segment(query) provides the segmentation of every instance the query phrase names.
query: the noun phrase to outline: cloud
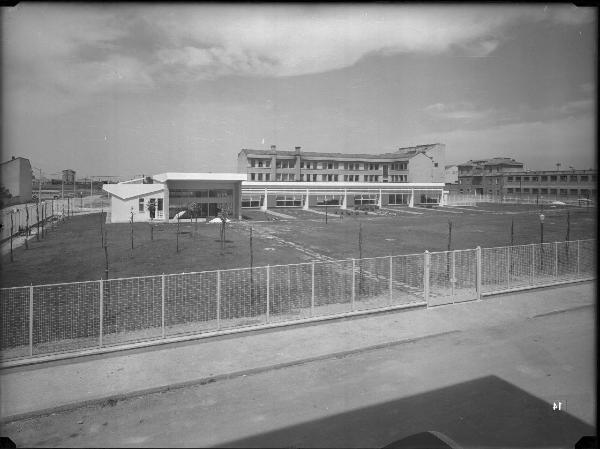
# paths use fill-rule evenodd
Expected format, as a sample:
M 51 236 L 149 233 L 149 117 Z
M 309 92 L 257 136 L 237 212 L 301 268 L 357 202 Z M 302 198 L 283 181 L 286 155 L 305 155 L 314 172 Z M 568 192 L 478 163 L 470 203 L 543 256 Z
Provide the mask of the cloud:
M 104 91 L 146 89 L 161 83 L 181 82 L 186 83 L 228 75 L 279 77 L 318 73 L 348 67 L 372 53 L 392 54 L 403 53 L 439 54 L 449 52 L 471 56 L 484 57 L 495 51 L 510 35 L 510 30 L 519 24 L 543 22 L 566 25 L 577 25 L 594 20 L 594 10 L 560 5 L 509 6 L 505 5 L 471 6 L 385 5 L 222 5 L 50 4 L 24 3 L 8 10 L 2 15 L 3 39 L 3 74 L 6 88 L 19 91 L 23 97 L 48 96 L 48 91 L 80 97 L 70 100 L 73 104 L 84 101 L 87 95 L 96 95 Z
M 437 103 L 426 106 L 423 111 L 431 117 L 436 119 L 469 122 L 491 118 L 497 115 L 497 111 L 493 109 L 479 109 L 470 103 L 465 102 L 451 104 Z

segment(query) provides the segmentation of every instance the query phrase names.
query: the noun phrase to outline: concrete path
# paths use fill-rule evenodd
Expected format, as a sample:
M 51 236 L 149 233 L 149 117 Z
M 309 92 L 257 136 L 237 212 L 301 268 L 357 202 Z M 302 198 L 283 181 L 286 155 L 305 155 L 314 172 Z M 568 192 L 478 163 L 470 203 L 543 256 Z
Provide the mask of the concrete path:
M 0 418 L 4 421 L 60 410 L 98 401 L 136 396 L 152 392 L 164 391 L 180 386 L 208 383 L 218 379 L 230 378 L 368 350 L 397 345 L 431 336 L 460 332 L 464 330 L 495 326 L 571 309 L 589 309 L 590 314 L 594 313 L 595 295 L 595 283 L 587 282 L 578 284 L 489 297 L 481 301 L 401 312 L 396 312 L 328 322 L 162 346 L 151 349 L 135 350 L 112 354 L 86 357 L 70 361 L 52 362 L 26 367 L 10 368 L 0 371 L 0 389 L 2 396 Z

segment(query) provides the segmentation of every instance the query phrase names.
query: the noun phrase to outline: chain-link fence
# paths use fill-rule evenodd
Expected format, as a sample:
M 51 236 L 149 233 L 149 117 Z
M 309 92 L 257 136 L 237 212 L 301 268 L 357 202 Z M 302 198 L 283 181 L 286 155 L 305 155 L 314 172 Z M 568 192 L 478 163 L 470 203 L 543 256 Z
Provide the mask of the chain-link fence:
M 595 274 L 595 240 L 574 241 L 406 255 L 200 272 L 0 289 L 1 351 L 3 361 L 96 348 L 125 346 L 138 342 L 158 342 L 172 337 L 278 324 L 372 310 L 400 307 L 411 304 L 433 306 L 479 299 L 485 294 L 594 278 Z

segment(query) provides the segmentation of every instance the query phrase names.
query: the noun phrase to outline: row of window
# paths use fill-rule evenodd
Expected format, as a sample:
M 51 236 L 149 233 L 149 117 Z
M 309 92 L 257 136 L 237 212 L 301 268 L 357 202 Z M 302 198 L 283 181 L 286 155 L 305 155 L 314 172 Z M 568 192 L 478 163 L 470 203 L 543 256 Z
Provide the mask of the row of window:
M 523 188 L 521 192 L 521 188 L 507 188 L 507 193 L 521 193 L 543 194 L 549 194 L 553 195 L 557 194 L 562 195 L 579 195 L 586 196 L 590 194 L 590 190 L 586 189 L 554 189 L 540 188 L 542 189 L 534 188 Z
M 565 182 L 590 182 L 590 176 L 586 175 L 543 175 L 541 176 L 508 176 L 508 182 L 517 182 L 521 181 L 528 182 L 549 182 L 558 182 L 556 181 Z M 596 175 L 591 175 L 591 181 L 596 181 Z
M 300 161 L 300 169 L 339 169 L 342 164 L 338 162 L 322 162 Z M 379 170 L 381 165 L 386 168 L 387 164 L 371 163 L 345 162 L 343 165 L 344 170 Z M 249 162 L 251 168 L 271 168 L 271 159 L 250 159 Z M 295 168 L 295 160 L 291 159 L 292 160 L 276 160 L 276 168 L 281 169 L 291 169 Z M 399 171 L 407 170 L 407 162 L 399 162 L 390 164 L 390 170 Z
M 163 198 L 152 198 L 148 200 L 148 204 L 149 210 L 151 209 L 151 205 L 155 207 L 155 212 L 162 212 L 163 210 Z M 141 212 L 145 212 L 145 202 L 144 198 L 140 198 L 138 202 L 138 211 Z

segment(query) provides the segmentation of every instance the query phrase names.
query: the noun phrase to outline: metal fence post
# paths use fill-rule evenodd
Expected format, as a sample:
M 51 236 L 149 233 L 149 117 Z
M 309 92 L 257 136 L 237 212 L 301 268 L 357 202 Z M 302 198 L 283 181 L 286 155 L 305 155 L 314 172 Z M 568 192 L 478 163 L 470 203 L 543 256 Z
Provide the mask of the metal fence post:
M 424 273 L 423 277 L 424 293 L 424 299 L 426 302 L 426 306 L 429 307 L 429 272 L 430 256 L 429 252 L 425 249 L 424 258 Z
M 507 289 L 510 289 L 510 271 L 511 261 L 510 252 L 511 248 L 509 245 L 507 248 L 507 271 L 506 269 L 507 277 Z
M 311 305 L 310 316 L 313 317 L 314 315 L 314 311 L 315 291 L 315 266 L 314 262 L 312 262 L 311 267 Z
M 266 280 L 267 286 L 267 290 L 266 301 L 267 299 L 266 306 L 266 323 L 269 323 L 270 307 L 270 267 L 271 266 L 267 265 L 267 275 Z
M 99 347 L 101 348 L 103 345 L 103 281 L 101 278 L 99 281 L 99 337 Z
M 217 324 L 217 330 L 220 330 L 221 326 L 220 319 L 221 300 L 220 296 L 220 277 L 221 271 L 217 269 L 217 284 L 216 288 L 217 304 L 216 314 Z
M 481 301 L 482 277 L 482 251 L 480 246 L 476 246 L 476 283 L 477 299 Z
M 451 290 L 452 302 L 454 305 L 455 299 L 455 281 L 456 283 L 455 274 L 455 254 L 456 250 L 451 251 L 451 280 L 450 278 L 451 286 Z
M 29 314 L 29 350 L 30 356 L 33 356 L 33 308 L 34 310 L 33 303 L 33 287 L 34 286 L 30 285 L 30 293 Z
M 354 311 L 355 307 L 355 259 L 352 259 L 352 279 L 351 298 L 351 311 Z
M 165 274 L 163 273 L 161 277 L 161 320 L 162 338 L 165 338 Z
M 554 277 L 557 278 L 558 278 L 558 242 L 555 242 L 555 261 Z
M 531 275 L 530 284 L 532 285 L 534 284 L 535 274 L 535 248 L 536 244 L 532 244 L 531 246 L 532 250 L 531 249 L 532 254 Z
M 580 275 L 580 240 L 577 240 L 577 277 L 581 276 Z
M 390 306 L 393 302 L 393 275 L 392 267 L 393 265 L 393 259 L 391 255 L 389 257 L 389 296 Z

